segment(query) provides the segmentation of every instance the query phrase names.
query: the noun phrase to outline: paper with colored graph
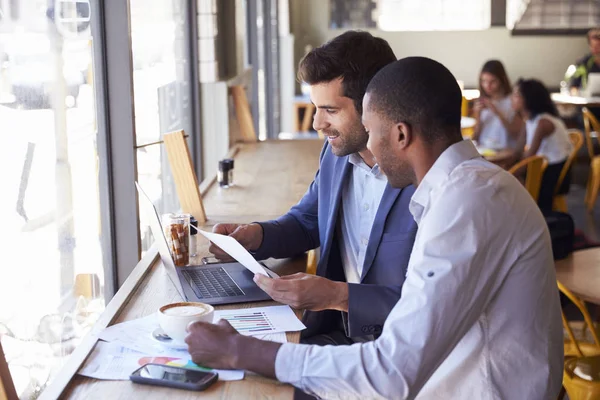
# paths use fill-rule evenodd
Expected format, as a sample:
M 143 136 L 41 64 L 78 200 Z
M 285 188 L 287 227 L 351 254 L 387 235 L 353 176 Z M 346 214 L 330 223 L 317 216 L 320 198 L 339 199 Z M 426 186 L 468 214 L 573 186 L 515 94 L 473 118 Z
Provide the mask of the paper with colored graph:
M 265 270 L 243 246 L 235 239 L 229 236 L 204 231 L 194 227 L 197 231 L 213 243 L 221 248 L 225 252 L 249 270 L 255 274 L 260 274 L 269 277 L 269 275 Z
M 297 317 L 289 306 L 273 306 L 269 307 L 262 307 L 232 310 L 219 310 L 215 311 L 215 322 L 221 319 L 227 320 L 239 333 L 249 336 L 257 336 L 270 333 L 297 331 L 307 328 Z
M 218 373 L 219 379 L 225 381 L 240 380 L 244 378 L 244 371 L 240 370 L 215 370 L 197 365 L 191 361 L 189 354 L 183 358 L 163 356 L 151 356 L 110 342 L 98 341 L 93 351 L 88 358 L 83 366 L 78 372 L 79 375 L 104 380 L 128 380 L 130 374 L 140 367 L 148 363 L 161 364 L 170 366 L 181 367 L 203 371 L 213 371 Z

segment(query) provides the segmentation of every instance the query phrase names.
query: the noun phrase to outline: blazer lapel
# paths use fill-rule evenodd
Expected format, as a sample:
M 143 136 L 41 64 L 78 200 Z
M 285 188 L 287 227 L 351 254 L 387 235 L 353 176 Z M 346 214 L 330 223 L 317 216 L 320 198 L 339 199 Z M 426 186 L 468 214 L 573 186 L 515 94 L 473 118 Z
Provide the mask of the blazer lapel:
M 335 232 L 338 218 L 341 201 L 342 191 L 344 184 L 348 178 L 348 175 L 351 171 L 352 166 L 348 161 L 348 157 L 342 157 L 335 161 L 342 164 L 340 169 L 336 168 L 334 170 L 334 175 L 336 170 L 342 172 L 337 176 L 332 177 L 332 190 L 330 199 L 329 216 L 328 214 L 326 233 L 324 244 L 321 257 L 325 260 L 328 259 L 331 248 L 331 244 L 334 232 Z M 327 265 L 327 263 L 320 263 L 320 265 Z
M 366 251 L 361 278 L 361 282 L 369 271 L 371 267 L 378 249 L 388 215 L 397 198 L 403 189 L 392 188 L 388 183 L 385 189 L 379 206 L 376 215 L 371 231 L 369 239 L 369 243 Z

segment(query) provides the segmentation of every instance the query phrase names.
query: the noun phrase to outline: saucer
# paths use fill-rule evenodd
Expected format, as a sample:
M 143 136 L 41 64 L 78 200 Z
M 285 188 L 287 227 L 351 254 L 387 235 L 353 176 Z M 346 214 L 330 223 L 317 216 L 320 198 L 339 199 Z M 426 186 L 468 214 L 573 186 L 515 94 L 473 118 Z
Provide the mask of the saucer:
M 183 350 L 187 350 L 188 348 L 187 344 L 181 342 L 175 341 L 166 334 L 160 327 L 159 327 L 154 330 L 151 334 L 152 339 L 161 344 L 172 349 Z

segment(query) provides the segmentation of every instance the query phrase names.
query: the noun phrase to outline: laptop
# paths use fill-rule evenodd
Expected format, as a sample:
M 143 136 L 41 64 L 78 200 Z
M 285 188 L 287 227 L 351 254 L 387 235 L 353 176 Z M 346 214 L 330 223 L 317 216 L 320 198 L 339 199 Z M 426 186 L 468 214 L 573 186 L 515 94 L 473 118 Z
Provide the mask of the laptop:
M 600 73 L 589 73 L 588 76 L 587 81 L 587 85 L 585 91 L 585 97 L 595 97 L 600 96 Z
M 170 279 L 183 299 L 194 302 L 201 302 L 214 305 L 271 300 L 270 296 L 268 295 L 254 283 L 253 278 L 254 274 L 239 263 L 222 263 L 181 267 L 176 267 L 168 247 L 158 214 L 152 202 L 136 181 L 141 206 L 150 221 L 150 228 L 157 244 L 162 262 Z

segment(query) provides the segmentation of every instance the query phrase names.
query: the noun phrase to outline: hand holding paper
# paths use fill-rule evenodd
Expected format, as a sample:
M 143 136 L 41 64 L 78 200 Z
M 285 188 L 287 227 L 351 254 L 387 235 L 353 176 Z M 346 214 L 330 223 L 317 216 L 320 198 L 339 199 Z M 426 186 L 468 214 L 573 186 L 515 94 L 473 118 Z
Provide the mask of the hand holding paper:
M 265 270 L 243 246 L 236 240 L 232 237 L 203 231 L 191 225 L 202 235 L 215 244 L 241 264 L 255 274 L 263 275 L 269 278 L 269 274 Z

